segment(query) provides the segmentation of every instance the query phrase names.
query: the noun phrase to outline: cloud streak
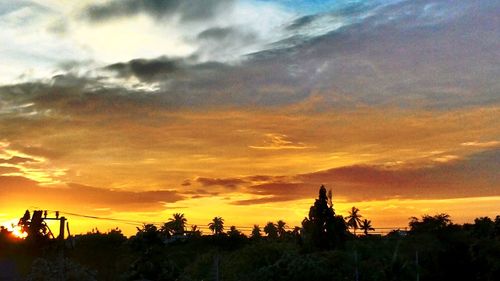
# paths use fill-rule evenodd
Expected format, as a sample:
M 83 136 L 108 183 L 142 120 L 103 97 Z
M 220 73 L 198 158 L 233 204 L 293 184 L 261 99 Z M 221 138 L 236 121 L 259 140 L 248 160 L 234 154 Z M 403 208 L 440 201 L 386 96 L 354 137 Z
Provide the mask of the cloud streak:
M 66 186 L 50 187 L 42 187 L 35 181 L 19 176 L 0 176 L 0 185 L 2 188 L 0 191 L 2 204 L 7 204 L 9 201 L 12 204 L 24 204 L 24 207 L 31 206 L 63 206 L 67 208 L 77 202 L 88 208 L 99 208 L 106 207 L 116 211 L 126 211 L 163 210 L 165 203 L 172 203 L 184 198 L 174 191 L 166 190 L 140 191 L 135 192 L 94 187 L 71 183 Z
M 142 13 L 148 14 L 156 19 L 161 19 L 167 17 L 179 17 L 181 21 L 200 21 L 209 19 L 215 16 L 218 10 L 232 5 L 234 1 L 230 0 L 208 0 L 201 2 L 193 0 L 175 0 L 171 1 L 153 0 L 141 0 L 137 1 L 133 0 L 118 1 L 114 0 L 103 4 L 91 4 L 85 8 L 84 13 L 92 22 L 101 22 L 117 18 L 132 16 Z
M 333 189 L 335 195 L 345 200 L 351 201 L 401 199 L 424 199 L 496 196 L 500 191 L 498 187 L 499 177 L 496 171 L 500 168 L 498 162 L 500 151 L 496 150 L 490 150 L 473 155 L 468 158 L 454 161 L 456 162 L 422 167 L 390 167 L 375 165 L 358 165 L 335 168 L 317 172 L 279 178 L 266 183 L 248 186 L 246 191 L 259 196 L 259 198 L 235 201 L 234 204 L 241 205 L 289 201 L 312 197 L 322 183 Z

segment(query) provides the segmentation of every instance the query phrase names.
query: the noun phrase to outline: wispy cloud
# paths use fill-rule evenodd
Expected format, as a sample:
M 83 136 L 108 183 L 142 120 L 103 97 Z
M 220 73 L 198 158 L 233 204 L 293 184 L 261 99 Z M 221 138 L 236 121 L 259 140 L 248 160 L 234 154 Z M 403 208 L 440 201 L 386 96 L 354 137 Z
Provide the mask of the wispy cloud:
M 283 134 L 270 133 L 265 135 L 267 139 L 265 142 L 265 145 L 261 146 L 250 145 L 249 147 L 255 149 L 272 150 L 295 149 L 306 149 L 313 148 L 315 147 L 308 146 L 301 142 L 295 142 L 291 140 L 290 140 L 288 136 Z
M 484 142 L 476 141 L 469 141 L 471 142 L 467 142 L 461 143 L 462 146 L 471 147 L 479 147 L 488 148 L 500 146 L 500 141 L 488 141 Z

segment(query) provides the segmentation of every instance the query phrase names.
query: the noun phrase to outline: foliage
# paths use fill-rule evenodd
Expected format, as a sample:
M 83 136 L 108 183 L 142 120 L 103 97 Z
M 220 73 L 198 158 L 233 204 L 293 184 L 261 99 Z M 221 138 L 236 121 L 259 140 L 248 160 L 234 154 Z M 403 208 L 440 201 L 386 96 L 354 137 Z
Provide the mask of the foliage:
M 279 220 L 276 225 L 277 229 L 278 236 L 281 238 L 284 238 L 286 233 L 286 222 L 282 221 L 284 220 Z
M 410 218 L 409 227 L 410 225 L 410 232 L 415 233 L 424 233 L 439 232 L 445 229 L 451 225 L 451 221 L 448 214 L 441 213 L 434 216 L 426 215 L 422 216 L 421 220 L 415 217 Z
M 185 231 L 187 220 L 184 215 L 185 214 L 178 213 L 174 213 L 172 217 L 162 226 L 161 231 L 169 238 L 173 235 L 182 235 Z
M 316 199 L 314 205 L 310 207 L 309 216 L 303 220 L 302 225 L 303 231 L 302 236 L 306 246 L 312 248 L 324 250 L 331 249 L 341 245 L 346 239 L 348 234 L 346 224 L 341 216 L 336 216 L 333 207 L 333 203 L 327 194 L 326 187 L 320 186 L 318 199 Z
M 74 261 L 68 259 L 51 261 L 41 258 L 37 258 L 33 263 L 31 272 L 26 279 L 28 281 L 49 281 L 58 280 L 81 281 L 92 281 L 97 280 L 95 272 L 86 268 L 83 266 L 74 262 Z
M 274 223 L 270 222 L 268 222 L 264 228 L 264 232 L 266 233 L 268 238 L 272 239 L 276 239 L 278 236 L 278 229 Z
M 254 225 L 251 233 L 251 238 L 257 240 L 255 239 L 260 239 L 262 237 L 261 232 L 261 230 L 259 226 L 258 225 Z
M 354 232 L 355 234 L 356 232 L 356 230 L 360 228 L 362 222 L 361 221 L 361 217 L 362 217 L 359 213 L 360 210 L 357 208 L 353 206 L 349 212 L 349 215 L 346 217 L 347 221 L 347 225 L 352 228 L 353 228 Z
M 369 231 L 373 231 L 376 230 L 372 227 L 371 222 L 371 220 L 365 219 L 361 222 L 361 223 L 359 228 L 364 231 L 365 236 L 369 234 L 368 233 Z
M 335 214 L 331 197 L 323 186 L 303 225 L 287 231 L 285 221 L 269 222 L 263 229 L 268 237 L 261 237 L 261 228 L 254 224 L 250 239 L 232 225 L 225 234 L 222 217 L 215 217 L 209 225 L 214 235 L 202 235 L 196 227 L 189 232 L 185 231 L 187 220 L 182 214 L 176 214 L 166 223 L 173 232 L 148 224 L 139 227 L 136 234 L 128 239 L 117 228 L 104 233 L 95 231 L 73 237 L 64 242 L 49 240 L 34 248 L 33 241 L 16 239 L 4 228 L 0 230 L 0 266 L 6 261 L 14 262 L 25 280 L 61 280 L 61 275 L 67 280 L 216 280 L 217 273 L 220 280 L 232 281 L 269 280 L 354 280 L 356 271 L 360 280 L 370 281 L 395 280 L 415 280 L 418 273 L 420 280 L 500 280 L 500 215 L 493 219 L 486 217 L 477 218 L 472 224 L 456 225 L 447 214 L 427 215 L 409 220 L 409 231 L 396 231 L 387 236 L 373 235 L 354 236 L 348 234 L 346 222 L 343 217 Z M 370 220 L 364 218 L 358 226 L 367 235 L 373 228 Z M 359 210 L 352 211 L 347 221 L 359 216 Z
M 215 234 L 222 234 L 224 229 L 224 220 L 220 217 L 214 217 L 210 223 L 208 225 L 209 229 Z

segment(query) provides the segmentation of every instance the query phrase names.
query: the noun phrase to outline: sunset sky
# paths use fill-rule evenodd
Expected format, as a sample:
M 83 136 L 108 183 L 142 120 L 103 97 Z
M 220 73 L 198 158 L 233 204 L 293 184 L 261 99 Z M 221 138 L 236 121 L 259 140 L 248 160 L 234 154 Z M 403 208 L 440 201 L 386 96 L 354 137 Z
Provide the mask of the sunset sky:
M 468 222 L 479 216 L 500 215 L 500 2 L 496 0 L 240 0 L 112 0 L 108 1 L 0 0 L 0 225 L 18 221 L 26 209 L 39 208 L 102 217 L 157 223 L 165 221 L 175 212 L 185 213 L 189 224 L 205 226 L 215 216 L 223 216 L 227 225 L 248 226 L 284 219 L 290 226 L 300 225 L 322 184 L 333 191 L 336 214 L 346 215 L 351 206 L 359 207 L 363 216 L 372 220 L 374 227 L 405 227 L 409 217 L 447 212 L 455 222 Z M 68 215 L 72 233 L 86 232 L 97 226 L 101 231 L 119 226 L 128 236 L 135 233 L 135 225 L 115 221 L 95 220 Z

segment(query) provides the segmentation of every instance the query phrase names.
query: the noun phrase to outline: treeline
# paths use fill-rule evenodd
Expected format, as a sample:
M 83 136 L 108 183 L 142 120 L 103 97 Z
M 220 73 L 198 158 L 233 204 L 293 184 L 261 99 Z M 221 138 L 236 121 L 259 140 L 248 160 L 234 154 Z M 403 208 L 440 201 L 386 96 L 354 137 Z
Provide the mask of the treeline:
M 106 232 L 93 231 L 83 235 L 77 235 L 62 242 L 52 239 L 16 239 L 5 229 L 0 230 L 0 272 L 18 271 L 18 277 L 13 272 L 9 277 L 21 280 L 246 280 L 429 280 L 500 280 L 500 215 L 493 219 L 487 217 L 477 218 L 473 224 L 458 225 L 453 223 L 447 214 L 410 218 L 408 231 L 394 231 L 385 236 L 370 235 L 371 225 L 365 228 L 358 209 L 353 208 L 347 218 L 335 214 L 331 197 L 322 187 L 318 197 L 300 227 L 289 228 L 284 221 L 271 222 L 262 227 L 255 225 L 250 235 L 245 235 L 234 226 L 226 227 L 222 217 L 215 217 L 208 226 L 213 234 L 205 235 L 195 226 L 188 227 L 188 219 L 182 214 L 175 214 L 162 226 L 142 225 L 134 236 L 127 238 L 117 229 Z M 350 234 L 348 227 L 355 229 L 364 228 L 359 235 Z

